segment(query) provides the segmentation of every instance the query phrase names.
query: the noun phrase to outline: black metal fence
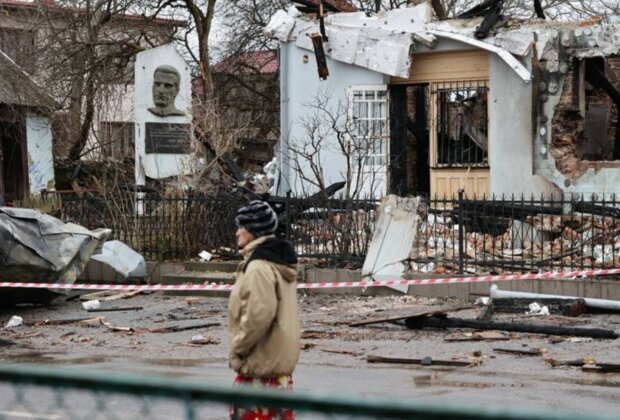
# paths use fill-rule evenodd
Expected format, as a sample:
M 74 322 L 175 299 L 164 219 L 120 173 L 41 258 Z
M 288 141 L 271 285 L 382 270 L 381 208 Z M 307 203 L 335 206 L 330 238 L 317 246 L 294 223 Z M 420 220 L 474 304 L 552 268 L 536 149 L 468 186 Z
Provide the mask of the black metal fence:
M 616 198 L 596 200 L 587 200 L 583 198 L 526 197 L 494 197 L 490 199 L 466 199 L 462 197 L 454 199 L 431 199 L 429 210 L 417 236 L 410 256 L 413 271 L 433 272 L 504 273 L 516 273 L 546 271 L 558 271 L 563 272 L 595 268 L 620 268 L 620 202 Z
M 457 198 L 427 199 L 427 210 L 423 215 L 409 257 L 412 271 L 441 273 L 445 272 L 496 273 L 544 271 L 570 271 L 579 269 L 620 267 L 620 202 L 616 198 L 596 200 L 553 198 L 496 197 L 489 199 Z M 88 193 L 63 197 L 61 218 L 90 228 L 111 227 L 115 238 L 124 241 L 150 260 L 182 260 L 195 257 L 202 249 L 227 258 L 236 257 L 234 215 L 237 208 L 249 201 L 244 195 L 235 193 L 177 197 L 117 192 L 109 195 Z M 361 268 L 373 233 L 376 213 L 379 203 L 373 200 L 308 199 L 283 197 L 269 199 L 279 216 L 279 235 L 292 241 L 301 257 L 319 265 Z
M 238 193 L 216 193 L 209 195 L 192 195 L 168 197 L 155 194 L 127 192 L 115 192 L 108 194 L 85 193 L 80 195 L 71 194 L 62 196 L 61 217 L 64 221 L 82 225 L 90 229 L 109 228 L 113 230 L 113 237 L 126 243 L 144 255 L 147 260 L 180 260 L 196 257 L 204 249 L 223 258 L 235 258 L 238 254 L 236 247 L 234 218 L 236 210 L 241 206 L 247 204 L 250 199 Z M 284 197 L 270 199 L 270 203 L 278 213 L 279 221 L 278 235 L 293 242 L 300 257 L 315 260 L 319 265 L 359 267 L 363 261 L 372 232 L 376 200 L 321 200 Z

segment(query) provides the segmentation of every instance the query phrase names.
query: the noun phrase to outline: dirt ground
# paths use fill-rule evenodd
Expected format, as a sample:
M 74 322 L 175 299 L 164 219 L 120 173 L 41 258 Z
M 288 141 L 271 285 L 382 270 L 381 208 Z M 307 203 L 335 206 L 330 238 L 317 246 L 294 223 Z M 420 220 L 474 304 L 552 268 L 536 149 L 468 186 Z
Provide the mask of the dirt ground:
M 348 323 L 372 317 L 387 317 L 438 305 L 457 305 L 465 302 L 415 298 L 410 296 L 364 297 L 340 295 L 300 295 L 300 309 L 304 333 L 300 361 L 294 377 L 296 389 L 317 392 L 369 395 L 456 405 L 529 408 L 578 413 L 615 414 L 620 408 L 620 375 L 585 372 L 577 367 L 553 367 L 544 359 L 569 360 L 592 357 L 601 362 L 620 363 L 619 340 L 600 340 L 515 333 L 507 334 L 502 341 L 446 341 L 446 338 L 467 339 L 472 335 L 469 330 L 409 330 L 403 324 L 385 323 L 360 327 L 349 327 Z M 0 360 L 4 363 L 42 363 L 81 369 L 131 372 L 201 378 L 214 382 L 229 384 L 233 376 L 227 365 L 226 298 L 171 296 L 151 294 L 101 303 L 101 308 L 138 307 L 143 309 L 114 312 L 87 313 L 78 299 L 67 300 L 63 297 L 46 306 L 26 306 L 0 310 L 0 322 L 4 325 L 14 314 L 24 318 L 24 325 L 9 329 L 0 327 Z M 367 355 L 471 361 L 471 367 L 451 367 L 366 363 Z M 620 315 L 599 314 L 582 316 L 571 321 L 561 317 L 546 318 L 553 324 L 606 328 L 620 331 Z M 545 349 L 543 356 L 519 356 L 493 351 L 497 347 L 513 349 Z M 50 321 L 90 318 L 104 316 L 107 326 L 98 321 L 93 323 L 45 324 L 45 319 Z M 201 328 L 172 332 L 158 332 L 153 330 L 174 326 L 192 326 L 197 324 L 212 324 Z M 522 315 L 495 314 L 493 320 L 530 319 Z M 474 319 L 480 309 L 471 309 L 450 315 Z M 194 344 L 191 339 L 202 334 L 204 344 Z

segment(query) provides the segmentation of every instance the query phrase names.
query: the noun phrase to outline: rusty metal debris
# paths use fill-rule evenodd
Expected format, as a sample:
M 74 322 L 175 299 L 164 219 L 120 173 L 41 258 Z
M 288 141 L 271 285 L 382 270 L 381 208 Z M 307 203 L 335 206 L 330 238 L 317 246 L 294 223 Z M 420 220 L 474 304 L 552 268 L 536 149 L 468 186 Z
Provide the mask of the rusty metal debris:
M 34 209 L 1 207 L 0 212 L 0 278 L 10 281 L 39 282 L 73 284 L 86 265 L 90 257 L 112 233 L 109 229 L 101 229 L 92 231 L 74 224 L 67 223 Z M 7 302 L 13 303 L 38 301 L 39 294 L 31 290 L 16 289 L 10 291 L 2 290 L 0 303 Z M 60 294 L 65 291 L 55 291 Z

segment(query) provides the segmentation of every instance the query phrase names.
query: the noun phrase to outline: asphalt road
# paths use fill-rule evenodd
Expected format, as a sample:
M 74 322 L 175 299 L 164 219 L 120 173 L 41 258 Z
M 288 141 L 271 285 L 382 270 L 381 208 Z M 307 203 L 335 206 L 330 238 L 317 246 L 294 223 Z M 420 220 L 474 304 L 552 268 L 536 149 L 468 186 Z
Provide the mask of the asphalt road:
M 620 412 L 620 374 L 583 373 L 580 368 L 552 367 L 545 359 L 565 360 L 592 357 L 599 361 L 620 363 L 619 340 L 600 340 L 552 337 L 529 334 L 510 334 L 505 341 L 444 341 L 450 332 L 442 330 L 412 331 L 401 325 L 383 324 L 352 328 L 347 323 L 371 316 L 388 316 L 446 302 L 399 297 L 300 296 L 302 323 L 305 331 L 300 362 L 294 376 L 296 389 L 315 393 L 373 396 L 472 407 L 530 408 L 556 412 L 613 414 Z M 230 384 L 234 376 L 227 366 L 227 342 L 225 328 L 226 298 L 200 298 L 196 304 L 188 304 L 185 297 L 149 295 L 102 303 L 102 307 L 142 306 L 143 310 L 92 314 L 84 311 L 79 301 L 56 300 L 51 306 L 4 309 L 0 314 L 2 325 L 13 315 L 23 316 L 24 326 L 1 330 L 3 339 L 11 340 L 15 345 L 0 345 L 0 358 L 3 363 L 33 363 L 107 372 L 113 371 L 192 378 L 220 384 Z M 23 404 L 5 383 L 0 390 L 0 418 L 68 418 L 53 405 L 60 397 L 42 391 L 21 393 L 35 403 Z M 185 409 L 172 402 L 128 402 L 116 395 L 112 400 L 110 411 L 120 411 L 117 418 L 176 418 Z M 444 359 L 481 362 L 476 367 L 460 367 L 368 364 L 365 357 L 369 354 L 396 357 Z M 620 315 L 588 315 L 579 319 L 580 326 L 619 329 Z M 108 326 L 96 323 L 92 326 L 73 323 L 62 325 L 32 325 L 37 321 L 88 318 L 105 315 Z M 493 352 L 494 347 L 525 349 L 545 348 L 545 355 L 531 357 Z M 71 406 L 81 408 L 97 407 L 96 399 L 71 393 Z M 216 324 L 209 327 L 166 333 L 152 331 L 162 327 L 195 325 L 203 323 Z M 201 418 L 225 418 L 226 407 L 203 406 Z M 213 344 L 197 345 L 191 343 L 193 337 L 199 334 L 212 339 Z M 477 309 L 458 313 L 459 318 L 475 317 Z M 100 418 L 94 408 L 84 418 Z M 109 327 L 128 327 L 133 331 L 115 331 Z M 129 407 L 135 407 L 136 415 L 129 414 Z M 516 315 L 503 315 L 504 320 Z

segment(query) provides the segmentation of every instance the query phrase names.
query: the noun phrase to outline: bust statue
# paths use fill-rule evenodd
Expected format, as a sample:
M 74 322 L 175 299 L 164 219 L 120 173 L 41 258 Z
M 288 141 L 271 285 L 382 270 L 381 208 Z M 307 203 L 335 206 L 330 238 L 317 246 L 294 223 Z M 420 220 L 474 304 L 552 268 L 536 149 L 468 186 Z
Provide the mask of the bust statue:
M 153 79 L 152 91 L 153 101 L 155 106 L 148 109 L 151 113 L 160 117 L 175 116 L 183 116 L 186 114 L 175 107 L 175 100 L 180 88 L 180 73 L 174 67 L 167 65 L 163 65 L 156 68 L 153 75 Z

